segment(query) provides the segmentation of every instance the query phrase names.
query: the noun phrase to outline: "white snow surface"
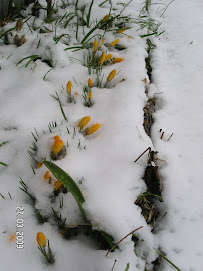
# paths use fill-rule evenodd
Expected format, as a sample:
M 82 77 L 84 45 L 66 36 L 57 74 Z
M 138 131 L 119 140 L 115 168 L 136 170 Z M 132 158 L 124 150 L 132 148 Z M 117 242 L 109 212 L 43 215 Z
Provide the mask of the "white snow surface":
M 166 31 L 158 37 L 151 37 L 156 48 L 152 53 L 152 82 L 149 86 L 149 93 L 147 98 L 145 91 L 144 78 L 149 82 L 145 65 L 146 51 L 146 39 L 139 36 L 146 34 L 145 30 L 136 31 L 139 27 L 132 23 L 124 33 L 106 32 L 104 38 L 104 44 L 119 38 L 119 43 L 126 46 L 127 50 L 119 51 L 114 48 L 101 48 L 116 57 L 123 57 L 124 61 L 103 67 L 104 81 L 113 69 L 117 69 L 117 76 L 104 88 L 92 87 L 92 107 L 84 107 L 83 86 L 87 84 L 89 76 L 95 82 L 96 74 L 88 75 L 88 68 L 82 65 L 84 50 L 73 52 L 65 49 L 78 43 L 75 37 L 75 28 L 66 28 L 65 32 L 71 38 L 63 37 L 69 45 L 65 45 L 60 41 L 56 44 L 52 37 L 62 35 L 65 29 L 58 27 L 56 32 L 40 33 L 39 28 L 45 26 L 49 29 L 55 28 L 55 20 L 52 25 L 44 23 L 45 11 L 41 9 L 39 18 L 30 17 L 18 34 L 26 36 L 26 43 L 19 47 L 13 46 L 13 38 L 18 32 L 14 30 L 8 36 L 10 44 L 6 45 L 0 40 L 0 143 L 7 142 L 0 147 L 0 162 L 7 163 L 7 167 L 0 164 L 0 212 L 0 257 L 2 270 L 7 271 L 15 270 L 96 271 L 111 270 L 116 259 L 114 271 L 124 271 L 129 262 L 129 270 L 152 270 L 153 266 L 152 262 L 158 257 L 157 250 L 165 252 L 167 258 L 181 270 L 192 271 L 201 271 L 203 266 L 203 209 L 202 205 L 203 187 L 201 175 L 203 152 L 202 141 L 202 100 L 203 70 L 202 57 L 203 39 L 201 32 L 203 25 L 203 4 L 201 0 L 174 0 L 161 18 L 156 5 L 150 5 L 149 16 L 162 22 L 161 29 Z M 82 220 L 78 206 L 71 193 L 60 193 L 55 202 L 51 202 L 55 182 L 49 183 L 44 180 L 44 175 L 47 170 L 44 164 L 40 169 L 27 152 L 32 144 L 33 138 L 31 132 L 37 137 L 37 155 L 35 159 L 40 162 L 45 158 L 50 160 L 50 150 L 54 141 L 54 136 L 59 135 L 66 146 L 67 154 L 63 159 L 54 162 L 71 176 L 83 193 L 85 200 L 83 206 L 95 230 L 101 230 L 113 236 L 115 243 L 136 228 L 143 226 L 136 234 L 140 240 L 134 251 L 134 243 L 130 236 L 120 243 L 119 248 L 105 257 L 107 250 L 102 250 L 91 238 L 81 235 L 69 240 L 63 239 L 53 218 L 42 224 L 38 223 L 29 197 L 19 189 L 19 180 L 22 179 L 36 199 L 36 207 L 43 216 L 53 217 L 51 206 L 65 218 L 67 225 L 81 224 Z M 138 196 L 146 191 L 146 183 L 142 180 L 147 163 L 147 156 L 146 152 L 135 164 L 134 160 L 148 147 L 158 152 L 158 164 L 163 181 L 163 203 L 158 202 L 162 218 L 156 223 L 153 231 L 142 216 L 140 207 L 134 204 Z M 154 114 L 151 139 L 146 133 L 143 126 L 144 116 L 143 108 L 148 99 L 157 98 L 157 110 Z M 16 232 L 16 206 L 23 206 L 24 214 L 20 216 L 24 221 L 24 249 L 17 249 L 15 241 L 9 242 L 10 237 Z M 37 247 L 36 236 L 37 232 L 43 232 L 50 244 L 55 260 L 54 265 L 48 265 Z M 91 120 L 87 127 L 98 122 L 101 126 L 99 130 L 92 135 L 86 136 L 79 132 L 77 124 L 80 119 L 89 115 Z M 110 4 L 107 2 L 99 8 L 96 0 L 92 9 L 91 22 L 102 19 L 109 11 Z M 143 1 L 133 0 L 124 11 L 124 15 L 139 16 Z M 54 18 L 67 12 L 74 12 L 74 5 L 60 9 L 63 1 L 59 0 L 57 4 L 59 8 Z M 27 60 L 17 65 L 20 60 L 31 55 L 39 55 L 40 59 L 24 68 Z M 55 95 L 56 90 L 59 96 L 68 121 L 64 120 L 58 102 L 49 95 Z M 72 103 L 68 103 L 66 85 L 68 81 L 72 82 Z M 175 270 L 167 261 L 162 260 L 159 268 L 164 271 Z M 123 7 L 118 0 L 112 2 L 113 12 L 119 13 Z M 55 67 L 43 78 L 50 68 L 43 60 L 50 58 Z M 4 26 L 2 31 L 6 31 L 15 26 L 15 21 Z M 53 121 L 59 125 L 50 132 L 47 126 Z M 78 36 L 80 42 L 84 36 L 83 27 L 79 27 Z M 78 0 L 79 8 L 91 2 L 86 0 Z M 33 3 L 24 12 L 24 16 L 29 16 Z M 59 208 L 59 200 L 63 199 L 63 208 Z M 39 0 L 40 4 L 45 7 L 47 1 Z M 161 140 L 160 128 L 165 133 Z M 84 26 L 85 33 L 91 30 Z M 159 1 L 166 5 L 169 1 Z
M 202 144 L 203 96 L 202 91 L 203 79 L 202 75 L 203 71 L 202 55 L 203 37 L 201 34 L 203 25 L 202 15 L 203 11 L 203 1 L 174 1 L 168 8 L 164 15 L 162 27 L 167 30 L 157 42 L 157 48 L 154 52 L 152 61 L 153 65 L 153 82 L 162 94 L 159 95 L 162 100 L 161 109 L 155 113 L 155 121 L 152 131 L 152 140 L 155 148 L 159 153 L 160 157 L 166 161 L 167 165 L 163 165 L 161 173 L 164 178 L 164 184 L 165 188 L 163 193 L 167 214 L 164 219 L 157 236 L 164 250 L 172 261 L 182 270 L 193 271 L 202 270 L 203 266 L 203 209 L 202 198 L 203 194 L 202 183 L 202 168 L 203 148 Z M 164 140 L 160 140 L 159 128 L 165 130 Z M 174 270 L 166 262 L 162 270 Z M 172 132 L 174 134 L 170 141 L 166 141 Z

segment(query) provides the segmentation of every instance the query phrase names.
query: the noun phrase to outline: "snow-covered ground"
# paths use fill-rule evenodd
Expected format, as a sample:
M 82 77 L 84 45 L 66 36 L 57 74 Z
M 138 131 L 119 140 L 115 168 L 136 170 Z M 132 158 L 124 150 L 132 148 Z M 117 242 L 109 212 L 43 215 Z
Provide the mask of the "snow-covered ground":
M 0 241 L 0 255 L 2 270 L 57 270 L 90 271 L 111 270 L 116 259 L 114 270 L 124 271 L 129 263 L 129 270 L 153 270 L 153 263 L 159 255 L 156 250 L 164 252 L 167 258 L 181 270 L 192 271 L 201 271 L 203 266 L 203 219 L 201 171 L 200 165 L 203 152 L 201 141 L 202 127 L 202 80 L 203 65 L 201 60 L 203 41 L 201 33 L 203 25 L 202 17 L 203 9 L 203 1 L 176 0 L 170 4 L 164 14 L 162 9 L 170 2 L 164 0 L 159 4 L 151 5 L 144 15 L 162 22 L 159 32 L 166 30 L 161 36 L 150 38 L 157 47 L 151 52 L 152 60 L 152 82 L 151 86 L 147 73 L 145 59 L 147 55 L 146 39 L 139 36 L 147 34 L 147 29 L 139 30 L 140 26 L 131 22 L 126 23 L 127 30 L 122 33 L 111 31 L 105 33 L 103 45 L 96 53 L 100 58 L 102 51 L 125 59 L 121 62 L 114 64 L 109 62 L 102 70 L 103 82 L 101 87 L 96 87 L 97 74 L 89 74 L 87 67 L 82 64 L 87 49 L 74 52 L 65 49 L 81 41 L 91 28 L 108 13 L 110 6 L 108 2 L 99 7 L 97 1 L 93 3 L 90 21 L 90 28 L 79 26 L 78 33 L 78 40 L 76 40 L 76 16 L 67 28 L 57 19 L 66 13 L 75 12 L 75 5 L 61 6 L 64 1 L 57 1 L 58 9 L 51 24 L 44 24 L 45 10 L 41 9 L 39 18 L 30 17 L 19 32 L 12 30 L 8 35 L 9 45 L 5 45 L 2 38 L 0 49 L 0 96 L 0 161 L 8 166 L 0 164 Z M 35 158 L 39 163 L 45 158 L 50 161 L 50 153 L 54 140 L 54 136 L 59 135 L 66 148 L 66 156 L 62 159 L 53 162 L 72 177 L 80 189 L 85 199 L 83 207 L 94 229 L 101 230 L 111 235 L 116 243 L 136 228 L 144 226 L 135 233 L 140 240 L 135 248 L 130 236 L 120 243 L 119 248 L 106 257 L 107 249 L 102 250 L 94 240 L 81 234 L 69 240 L 65 239 L 54 221 L 52 208 L 65 219 L 67 227 L 83 223 L 77 203 L 71 193 L 60 193 L 53 201 L 53 195 L 55 178 L 51 173 L 52 183 L 43 179 L 47 169 L 44 165 L 37 169 L 37 163 L 27 153 L 34 139 L 31 131 L 37 139 L 36 145 L 38 149 Z M 160 212 L 158 220 L 153 225 L 148 225 L 141 213 L 141 209 L 133 202 L 148 189 L 143 179 L 148 159 L 146 152 L 136 163 L 132 162 L 149 147 L 158 152 L 158 164 L 163 183 L 163 203 L 157 201 Z M 149 87 L 149 98 L 157 98 L 156 110 L 150 138 L 143 128 L 144 114 L 143 109 L 147 101 L 145 78 Z M 48 265 L 37 247 L 36 234 L 42 231 L 48 240 L 56 261 L 53 265 Z M 42 224 L 38 223 L 31 199 L 19 189 L 21 177 L 30 192 L 36 199 L 35 208 L 49 220 Z M 99 122 L 100 127 L 96 132 L 90 135 L 81 134 L 77 125 L 84 116 L 91 116 L 90 121 L 85 128 Z M 124 9 L 123 14 L 138 18 L 144 1 L 134 0 Z M 90 77 L 93 83 L 91 108 L 84 105 L 83 89 Z M 24 234 L 24 248 L 16 248 L 17 239 L 9 240 L 17 231 Z M 17 48 L 13 43 L 15 34 L 24 35 L 27 42 Z M 104 46 L 119 38 L 120 43 L 128 49 L 120 51 L 113 47 Z M 176 270 L 165 259 L 154 270 Z M 25 67 L 20 67 L 27 63 L 28 59 L 17 65 L 22 59 L 35 54 L 39 58 Z M 68 81 L 72 82 L 72 102 L 69 104 L 66 89 Z M 118 15 L 124 6 L 114 0 L 112 12 Z M 68 122 L 64 120 L 59 104 L 51 95 L 56 95 L 57 91 Z M 117 70 L 116 76 L 104 87 L 107 77 L 113 69 Z M 78 9 L 86 3 L 85 16 L 88 12 L 90 1 L 78 0 Z M 2 34 L 16 25 L 16 21 L 7 24 L 3 27 Z M 94 40 L 100 41 L 98 35 L 90 40 L 92 54 Z M 55 68 L 51 69 L 43 60 L 51 60 Z M 23 214 L 17 214 L 16 206 L 22 206 L 24 210 Z M 52 38 L 67 34 L 58 43 Z M 32 3 L 24 13 L 26 17 L 31 13 Z M 57 123 L 57 127 L 47 128 L 52 121 Z M 103 35 L 105 31 L 100 29 L 92 33 Z M 41 6 L 46 7 L 46 0 L 39 0 Z M 59 206 L 63 198 L 63 207 Z M 165 135 L 160 140 L 162 131 Z
M 169 7 L 164 15 L 162 27 L 167 30 L 157 42 L 157 50 L 154 51 L 153 58 L 153 77 L 154 83 L 163 94 L 159 96 L 163 100 L 162 109 L 155 112 L 156 120 L 152 130 L 154 146 L 162 159 L 166 160 L 167 165 L 163 167 L 161 173 L 164 178 L 164 191 L 163 196 L 165 200 L 167 215 L 160 226 L 158 237 L 169 257 L 183 270 L 194 271 L 203 269 L 203 205 L 202 168 L 201 164 L 203 156 L 203 149 L 202 140 L 203 130 L 202 126 L 203 114 L 203 96 L 202 92 L 203 80 L 203 67 L 202 58 L 203 38 L 202 34 L 203 22 L 202 18 L 203 8 L 203 2 L 198 0 L 194 1 L 183 0 L 185 1 L 174 1 Z M 172 131 L 174 134 L 169 143 L 159 139 L 161 127 L 165 132 L 164 139 L 166 139 Z M 166 264 L 163 270 L 171 270 Z

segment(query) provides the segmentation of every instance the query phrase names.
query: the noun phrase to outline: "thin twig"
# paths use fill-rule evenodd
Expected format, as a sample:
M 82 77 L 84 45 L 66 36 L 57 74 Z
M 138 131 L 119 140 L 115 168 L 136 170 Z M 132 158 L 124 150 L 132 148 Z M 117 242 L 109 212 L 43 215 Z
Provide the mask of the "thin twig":
M 113 271 L 114 268 L 117 260 L 116 261 L 115 259 L 114 264 L 111 271 Z
M 113 250 L 125 239 L 131 234 L 140 229 L 144 227 L 142 226 L 134 230 L 128 234 L 123 238 L 115 245 L 111 248 L 105 256 L 107 257 L 109 253 Z
M 138 161 L 144 153 L 148 151 L 148 150 L 151 151 L 151 147 L 149 147 L 134 161 L 134 163 Z
M 175 133 L 172 133 L 168 139 L 167 141 L 169 141 L 173 135 Z
M 167 212 L 163 213 L 165 214 L 159 219 L 162 220 L 165 216 L 166 214 L 167 216 Z
M 0 193 L 0 196 L 4 199 L 6 198 Z
M 164 134 L 164 130 L 161 135 L 160 139 L 162 139 Z

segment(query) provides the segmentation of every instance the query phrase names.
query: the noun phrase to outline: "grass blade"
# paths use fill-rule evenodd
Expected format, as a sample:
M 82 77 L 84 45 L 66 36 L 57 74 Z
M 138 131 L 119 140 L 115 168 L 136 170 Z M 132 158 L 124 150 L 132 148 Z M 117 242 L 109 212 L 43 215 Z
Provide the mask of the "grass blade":
M 82 49 L 86 49 L 84 47 L 80 46 L 77 46 L 73 47 L 69 47 L 65 49 L 64 50 L 64 51 L 74 49 L 80 49 L 78 50 Z
M 0 162 L 0 165 L 2 165 L 6 167 L 8 166 L 6 163 Z
M 103 6 L 102 5 L 108 1 L 109 0 L 107 0 L 103 1 L 100 5 L 99 3 L 99 7 Z
M 157 253 L 164 259 L 173 266 L 176 270 L 181 271 L 178 267 L 171 262 L 167 257 L 166 259 L 166 255 L 165 257 L 161 252 L 157 250 Z
M 6 141 L 1 143 L 0 142 L 0 147 L 8 143 L 10 141 Z
M 91 13 L 92 6 L 94 2 L 94 0 L 92 0 L 92 1 L 90 5 L 87 17 L 87 27 L 89 28 L 90 17 Z
M 30 64 L 29 63 L 33 61 L 33 62 L 37 60 L 38 59 L 40 59 L 40 56 L 38 55 L 33 55 L 26 57 L 20 60 L 16 65 L 17 66 L 25 60 L 27 59 L 31 59 L 26 63 L 25 67 L 26 67 Z
M 60 99 L 57 92 L 55 92 L 56 94 L 56 96 L 52 95 L 49 95 L 56 100 L 57 101 L 58 101 L 61 111 L 62 114 L 65 120 L 65 121 L 69 121 L 68 120 L 63 109 Z
M 77 14 L 77 19 L 76 32 L 76 40 L 78 40 L 78 36 L 79 22 L 79 16 Z
M 142 35 L 140 36 L 141 38 L 150 36 L 155 35 L 158 33 L 156 32 L 148 34 L 145 35 Z
M 75 14 L 69 18 L 64 25 L 64 29 L 68 26 L 69 22 L 75 17 Z
M 11 31 L 16 29 L 16 27 L 14 27 L 6 31 L 2 34 L 1 33 L 0 39 L 4 36 L 6 35 Z
M 89 36 L 97 29 L 100 27 L 101 23 L 101 20 L 99 23 L 95 25 L 96 26 L 92 28 L 86 35 L 81 42 L 81 44 L 85 44 L 84 43 Z
M 77 16 L 77 12 L 78 0 L 76 0 L 75 7 L 75 13 Z
M 128 263 L 126 268 L 125 271 L 128 271 L 129 269 L 130 263 Z

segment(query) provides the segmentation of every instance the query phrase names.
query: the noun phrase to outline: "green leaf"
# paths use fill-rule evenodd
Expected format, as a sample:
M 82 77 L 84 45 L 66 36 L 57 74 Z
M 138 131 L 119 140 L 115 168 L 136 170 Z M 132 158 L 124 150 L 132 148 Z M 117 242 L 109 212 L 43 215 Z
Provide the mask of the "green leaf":
M 53 163 L 48 161 L 43 161 L 44 165 L 49 169 L 59 182 L 60 182 L 71 192 L 75 199 L 78 205 L 81 212 L 82 217 L 85 222 L 88 222 L 87 217 L 85 211 L 82 206 L 82 205 L 85 201 L 84 197 L 82 193 L 77 185 L 71 177 L 64 171 L 59 167 Z

